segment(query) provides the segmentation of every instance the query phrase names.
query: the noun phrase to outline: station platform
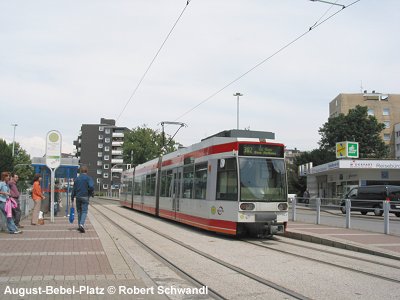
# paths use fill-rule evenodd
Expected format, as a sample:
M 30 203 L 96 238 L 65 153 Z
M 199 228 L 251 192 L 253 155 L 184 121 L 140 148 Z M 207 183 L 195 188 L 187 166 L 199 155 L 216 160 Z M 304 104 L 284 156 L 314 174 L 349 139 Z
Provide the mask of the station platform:
M 85 234 L 78 232 L 76 223 L 70 224 L 67 217 L 56 217 L 53 224 L 47 218 L 44 225 L 31 226 L 28 219 L 20 223 L 24 226 L 22 234 L 9 234 L 5 232 L 0 232 L 0 299 L 159 299 L 168 299 L 165 295 L 148 295 L 143 296 L 121 295 L 116 289 L 121 285 L 132 288 L 148 288 L 156 284 L 133 262 L 128 260 L 118 248 L 114 240 L 118 238 L 118 234 L 112 237 L 108 234 L 89 211 Z M 289 222 L 287 229 L 286 236 L 307 241 L 355 251 L 377 255 L 400 260 L 400 236 L 395 236 L 349 229 L 339 228 L 296 222 Z
M 112 239 L 89 213 L 89 217 L 86 223 L 86 233 L 80 233 L 77 229 L 77 220 L 71 225 L 66 217 L 55 217 L 55 222 L 51 223 L 49 219 L 45 219 L 45 225 L 31 225 L 28 219 L 21 221 L 23 234 L 0 233 L 0 296 L 1 300 L 10 299 L 125 299 L 132 299 L 132 295 L 120 295 L 117 289 L 122 285 L 126 287 L 140 289 L 148 287 L 153 282 L 148 282 L 139 276 L 134 265 L 128 263 L 122 255 Z M 145 299 L 167 299 L 156 295 L 147 295 Z
M 284 235 L 291 238 L 330 246 L 349 250 L 364 253 L 400 260 L 400 236 L 394 235 L 390 235 L 359 230 L 334 227 L 298 222 L 289 221 L 286 231 Z

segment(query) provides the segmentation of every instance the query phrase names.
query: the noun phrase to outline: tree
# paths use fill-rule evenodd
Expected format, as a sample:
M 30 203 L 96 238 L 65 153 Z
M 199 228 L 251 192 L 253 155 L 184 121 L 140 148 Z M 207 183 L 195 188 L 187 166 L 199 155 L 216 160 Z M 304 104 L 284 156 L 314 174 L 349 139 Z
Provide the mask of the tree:
M 33 169 L 31 166 L 31 162 L 30 157 L 25 150 L 21 147 L 19 143 L 15 143 L 14 156 L 13 158 L 12 154 L 12 150 L 13 146 L 12 143 L 8 144 L 5 140 L 0 139 L 0 173 L 5 171 L 13 173 L 14 172 L 18 174 L 19 178 L 18 187 L 20 191 L 25 190 L 29 186 L 31 181 L 33 177 Z
M 325 150 L 331 153 L 335 153 L 335 148 L 336 142 L 347 141 L 354 141 L 359 143 L 359 158 L 384 158 L 388 157 L 389 149 L 385 144 L 380 135 L 385 126 L 384 124 L 378 122 L 374 116 L 369 116 L 367 107 L 357 105 L 354 109 L 350 109 L 348 115 L 340 114 L 339 116 L 330 118 L 319 130 L 321 137 L 320 143 L 320 150 Z
M 132 164 L 137 165 L 160 156 L 164 144 L 164 149 L 163 153 L 168 153 L 174 151 L 178 148 L 179 144 L 173 140 L 167 135 L 163 138 L 162 133 L 149 128 L 145 124 L 141 127 L 137 127 L 126 133 L 124 139 L 123 152 L 124 157 L 124 161 Z
M 34 175 L 34 170 L 31 165 L 31 161 L 30 157 L 24 149 L 20 147 L 20 143 L 15 143 L 15 154 L 13 160 L 13 165 L 12 172 L 15 172 L 19 176 L 18 187 L 21 191 L 26 189 L 30 185 Z M 9 144 L 9 146 L 12 150 L 12 144 Z
M 298 166 L 311 162 L 313 163 L 313 166 L 324 164 L 335 160 L 335 156 L 333 153 L 323 149 L 314 149 L 314 150 L 306 152 L 301 153 L 301 154 L 294 158 L 294 164 L 288 165 L 288 177 L 289 193 L 295 193 L 301 197 L 306 189 L 307 185 L 306 181 L 306 177 L 299 177 L 298 170 Z
M 6 171 L 11 172 L 13 165 L 12 148 L 10 148 L 6 141 L 2 139 L 0 139 L 0 173 Z

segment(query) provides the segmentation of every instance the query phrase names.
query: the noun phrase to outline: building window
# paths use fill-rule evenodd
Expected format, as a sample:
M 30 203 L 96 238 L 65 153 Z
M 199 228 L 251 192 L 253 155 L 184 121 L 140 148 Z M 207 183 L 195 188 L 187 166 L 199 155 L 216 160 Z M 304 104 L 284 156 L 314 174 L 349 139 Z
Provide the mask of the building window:
M 101 175 L 102 174 L 102 170 L 101 169 L 97 169 L 97 175 Z
M 106 134 L 110 134 L 111 132 L 110 128 L 106 128 L 105 131 Z
M 100 160 L 97 161 L 97 166 L 102 166 L 103 162 Z
M 108 184 L 103 184 L 103 189 L 108 189 Z
M 101 143 L 99 143 L 98 146 L 99 149 L 102 149 L 103 148 L 103 144 Z
M 368 108 L 368 115 L 370 116 L 374 116 L 374 110 L 370 108 Z
M 109 160 L 109 155 L 104 155 L 104 160 Z
M 109 169 L 109 164 L 104 164 L 104 169 Z
M 104 149 L 104 151 L 110 151 L 110 147 L 109 146 L 105 146 Z
M 108 178 L 109 176 L 109 174 L 108 173 L 104 173 L 103 176 L 103 178 Z
M 99 184 L 101 181 L 100 177 L 99 179 L 98 177 L 96 180 L 96 184 L 97 182 Z
M 104 131 L 104 126 L 99 126 L 99 130 L 100 132 Z
M 390 134 L 384 134 L 384 139 L 383 137 L 384 141 L 390 141 Z
M 390 128 L 390 121 L 385 121 L 383 122 L 385 126 L 385 128 Z
M 109 138 L 105 138 L 105 143 L 110 143 L 111 139 Z
M 98 157 L 102 157 L 102 152 L 98 152 Z
M 390 114 L 390 108 L 383 108 L 383 116 L 389 116 Z
M 99 140 L 103 140 L 103 135 L 99 135 L 98 138 Z

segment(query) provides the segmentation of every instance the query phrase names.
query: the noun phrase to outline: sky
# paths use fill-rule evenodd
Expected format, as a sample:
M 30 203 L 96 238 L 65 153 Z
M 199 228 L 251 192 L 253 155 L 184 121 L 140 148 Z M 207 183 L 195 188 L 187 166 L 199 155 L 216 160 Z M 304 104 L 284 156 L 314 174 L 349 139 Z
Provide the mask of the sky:
M 43 156 L 45 152 L 45 141 L 48 130 L 58 130 L 62 135 L 62 153 L 72 153 L 81 125 L 99 123 L 101 118 L 115 119 L 117 125 L 132 128 L 145 125 L 156 130 L 161 130 L 160 121 L 184 122 L 187 126 L 179 131 L 174 139 L 187 147 L 212 134 L 237 127 L 237 98 L 233 94 L 242 92 L 239 102 L 239 128 L 274 132 L 277 140 L 291 149 L 310 150 L 317 148 L 320 137 L 317 130 L 328 120 L 329 102 L 341 93 L 359 93 L 364 90 L 393 94 L 400 93 L 400 61 L 399 57 L 400 1 L 394 0 L 375 1 L 363 0 L 345 8 L 316 1 L 300 0 L 191 0 L 188 5 L 186 0 L 153 1 L 139 0 L 102 0 L 14 1 L 0 0 L 0 87 L 1 117 L 0 138 L 12 143 L 15 129 L 15 140 L 32 156 Z M 181 13 L 181 17 L 139 86 L 139 82 Z M 167 126 L 166 134 L 174 134 L 177 126 Z M 332 0 L 347 6 L 355 0 Z M 341 11 L 323 23 L 319 23 L 337 11 Z M 309 30 L 315 23 L 320 25 Z

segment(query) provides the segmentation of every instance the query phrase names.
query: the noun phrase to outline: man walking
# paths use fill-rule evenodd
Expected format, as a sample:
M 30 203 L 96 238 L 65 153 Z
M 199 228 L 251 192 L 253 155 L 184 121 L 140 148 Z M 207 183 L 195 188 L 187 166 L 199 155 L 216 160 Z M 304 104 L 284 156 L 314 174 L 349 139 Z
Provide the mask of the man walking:
M 18 175 L 12 172 L 11 177 L 11 178 L 8 183 L 10 190 L 10 196 L 16 201 L 17 205 L 17 207 L 12 209 L 12 212 L 15 225 L 19 228 L 24 228 L 22 227 L 24 226 L 20 225 L 21 215 L 20 201 L 19 199 L 20 193 L 16 185 L 19 179 Z
M 74 184 L 73 190 L 71 196 L 72 203 L 76 197 L 76 207 L 78 214 L 78 229 L 81 233 L 85 233 L 84 225 L 87 216 L 89 201 L 89 196 L 93 196 L 94 190 L 94 183 L 92 178 L 87 175 L 88 169 L 85 165 L 80 168 L 80 175 L 75 179 Z

